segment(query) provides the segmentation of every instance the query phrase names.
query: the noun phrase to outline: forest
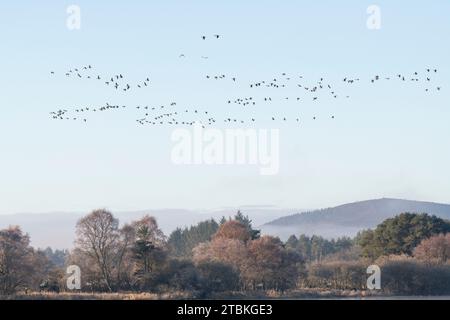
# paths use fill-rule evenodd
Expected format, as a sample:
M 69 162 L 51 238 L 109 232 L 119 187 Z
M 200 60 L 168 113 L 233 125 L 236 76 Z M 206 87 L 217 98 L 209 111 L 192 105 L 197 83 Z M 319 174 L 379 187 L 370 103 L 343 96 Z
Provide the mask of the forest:
M 0 296 L 4 299 L 88 298 L 99 299 L 106 297 L 125 299 L 130 297 L 159 299 L 172 298 L 243 298 L 247 297 L 268 298 L 311 298 L 327 296 L 406 295 L 450 295 L 450 222 L 427 214 L 403 213 L 384 221 L 372 230 L 362 230 L 355 238 L 326 239 L 320 236 L 292 235 L 285 243 L 276 237 L 262 234 L 252 226 L 252 221 L 239 210 L 234 216 L 224 217 L 219 221 L 208 220 L 189 227 L 177 229 L 167 236 L 161 231 L 155 218 L 147 215 L 136 221 L 121 225 L 111 212 L 101 209 L 88 214 L 78 221 L 75 230 L 77 236 L 72 250 L 35 249 L 30 244 L 30 236 L 17 225 L 0 230 Z M 381 290 L 367 290 L 367 267 L 375 264 L 381 268 Z M 80 271 L 79 287 L 71 290 L 67 284 L 71 275 L 67 271 L 69 266 L 77 266 Z

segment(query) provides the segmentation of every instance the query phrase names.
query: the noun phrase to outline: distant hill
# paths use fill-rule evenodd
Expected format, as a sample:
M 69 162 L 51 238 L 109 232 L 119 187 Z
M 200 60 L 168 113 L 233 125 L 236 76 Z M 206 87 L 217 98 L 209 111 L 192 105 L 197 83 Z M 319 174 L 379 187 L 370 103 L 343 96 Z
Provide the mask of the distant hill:
M 446 204 L 384 198 L 382 199 L 364 201 L 341 205 L 336 207 L 300 213 L 279 218 L 268 223 L 262 226 L 263 233 L 268 234 L 276 235 L 284 239 L 293 234 L 298 235 L 302 233 L 310 235 L 314 234 L 323 236 L 329 238 L 343 236 L 354 236 L 359 231 L 363 229 L 373 228 L 384 220 L 404 212 L 426 213 L 450 220 L 450 205 Z

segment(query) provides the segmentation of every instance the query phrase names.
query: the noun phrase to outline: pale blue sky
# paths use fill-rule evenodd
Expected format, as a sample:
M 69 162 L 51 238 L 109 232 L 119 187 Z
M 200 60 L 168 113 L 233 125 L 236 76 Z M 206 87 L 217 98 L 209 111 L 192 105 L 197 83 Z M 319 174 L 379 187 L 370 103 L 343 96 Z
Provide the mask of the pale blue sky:
M 445 0 L 425 1 L 316 1 L 169 1 L 58 1 L 19 1 L 0 4 L 0 37 L 1 41 L 0 70 L 0 213 L 56 211 L 82 211 L 102 207 L 119 210 L 154 208 L 208 208 L 257 204 L 304 208 L 326 207 L 346 202 L 387 196 L 450 203 L 449 93 L 450 87 L 450 2 Z M 316 105 L 307 102 L 299 108 L 287 103 L 272 106 L 278 114 L 299 112 L 303 119 L 301 127 L 261 121 L 255 128 L 280 128 L 280 173 L 275 176 L 260 176 L 257 168 L 249 166 L 174 166 L 170 160 L 172 128 L 141 127 L 135 124 L 136 114 L 125 112 L 94 117 L 87 123 L 53 121 L 48 113 L 59 108 L 88 104 L 160 105 L 176 101 L 180 107 L 195 106 L 219 114 L 244 114 L 238 109 L 230 110 L 225 102 L 231 97 L 251 96 L 255 93 L 246 86 L 212 83 L 205 80 L 205 74 L 236 75 L 242 84 L 271 78 L 284 72 L 312 79 L 323 77 L 341 85 L 343 76 L 352 76 L 367 80 L 376 74 L 391 75 L 424 71 L 428 67 L 436 67 L 440 70 L 432 82 L 443 87 L 441 92 L 425 93 L 422 86 L 388 82 L 374 86 L 367 81 L 348 89 L 351 100 L 323 101 Z M 151 89 L 129 94 L 118 93 L 93 82 L 79 81 L 61 76 L 65 70 L 90 63 L 102 74 L 122 73 L 135 80 L 150 76 L 152 81 Z M 69 31 L 66 27 L 66 7 L 75 3 L 81 7 L 81 31 Z M 382 30 L 368 30 L 366 8 L 373 4 L 380 5 Z M 201 35 L 222 34 L 220 41 L 201 41 Z M 261 108 L 258 117 L 269 117 L 274 109 Z M 186 55 L 185 60 L 177 57 L 182 53 Z M 52 69 L 58 74 L 49 76 Z M 311 121 L 312 114 L 319 120 Z

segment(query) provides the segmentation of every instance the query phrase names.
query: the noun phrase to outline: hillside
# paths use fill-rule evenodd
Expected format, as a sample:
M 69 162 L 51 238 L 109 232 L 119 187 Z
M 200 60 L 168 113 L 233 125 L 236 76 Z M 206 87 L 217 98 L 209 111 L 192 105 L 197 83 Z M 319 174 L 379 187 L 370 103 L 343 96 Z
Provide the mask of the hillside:
M 297 235 L 302 233 L 322 235 L 323 237 L 354 236 L 359 230 L 363 229 L 372 228 L 384 220 L 403 212 L 427 213 L 441 217 L 441 218 L 450 219 L 450 205 L 436 203 L 384 198 L 383 199 L 369 200 L 341 205 L 336 207 L 295 214 L 279 218 L 263 225 L 262 229 L 264 233 L 269 234 L 277 235 L 284 239 L 293 234 Z

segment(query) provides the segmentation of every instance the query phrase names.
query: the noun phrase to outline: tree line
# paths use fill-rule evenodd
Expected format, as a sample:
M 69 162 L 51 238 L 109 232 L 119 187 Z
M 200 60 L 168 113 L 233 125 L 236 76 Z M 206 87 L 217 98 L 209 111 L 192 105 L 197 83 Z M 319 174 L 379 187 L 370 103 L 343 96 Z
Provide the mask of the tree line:
M 251 220 L 241 212 L 229 218 L 224 217 L 218 222 L 213 219 L 201 222 L 188 228 L 176 229 L 167 237 L 159 227 L 155 218 L 147 216 L 123 225 L 108 210 L 95 210 L 77 222 L 75 246 L 72 250 L 33 249 L 30 245 L 30 238 L 18 227 L 13 226 L 0 231 L 0 295 L 10 295 L 19 292 L 66 290 L 66 266 L 75 265 L 81 269 L 81 291 L 94 292 L 165 292 L 176 291 L 191 292 L 193 297 L 208 297 L 221 292 L 287 291 L 309 289 L 364 290 L 367 278 L 366 269 L 370 264 L 378 264 L 382 270 L 384 292 L 395 294 L 450 294 L 450 222 L 430 215 L 405 213 L 384 221 L 374 229 L 362 231 L 354 238 L 344 237 L 330 240 L 319 236 L 293 235 L 285 243 L 276 237 L 260 234 L 259 230 L 253 228 Z

